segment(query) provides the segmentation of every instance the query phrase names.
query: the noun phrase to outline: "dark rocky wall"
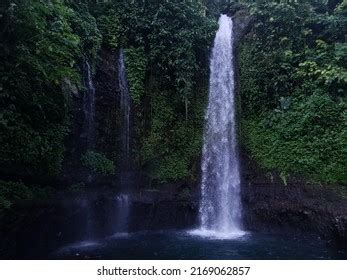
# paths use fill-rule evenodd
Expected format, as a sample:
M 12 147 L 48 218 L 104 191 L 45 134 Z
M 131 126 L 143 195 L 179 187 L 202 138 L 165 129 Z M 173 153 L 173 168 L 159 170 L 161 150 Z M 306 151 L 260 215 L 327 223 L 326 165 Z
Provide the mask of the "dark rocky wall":
M 243 198 L 244 210 L 244 221 L 246 229 L 252 231 L 281 232 L 301 232 L 305 233 L 309 232 L 317 234 L 328 241 L 328 242 L 341 248 L 347 248 L 347 201 L 336 196 L 335 194 L 324 191 L 316 186 L 295 185 L 291 186 L 286 186 L 263 182 L 258 184 L 251 184 L 244 186 L 244 194 Z
M 97 134 L 96 149 L 106 155 L 111 159 L 116 159 L 120 138 L 120 126 L 121 119 L 119 114 L 120 92 L 118 81 L 118 52 L 112 51 L 102 48 L 99 55 L 99 59 L 96 66 L 96 72 L 94 77 L 96 93 L 96 122 Z
M 243 157 L 243 184 L 242 188 L 243 216 L 245 228 L 251 231 L 279 232 L 314 233 L 319 235 L 333 245 L 342 248 L 347 248 L 347 199 L 338 194 L 332 186 L 323 186 L 308 184 L 303 179 L 292 176 L 288 181 L 286 186 L 277 173 L 270 173 L 258 168 L 254 162 L 244 154 Z
M 117 162 L 120 144 L 120 111 L 119 107 L 120 91 L 118 83 L 118 52 L 102 48 L 99 53 L 98 58 L 94 63 L 90 62 L 91 66 L 94 64 L 92 78 L 95 89 L 95 126 L 96 130 L 95 151 L 103 154 L 109 159 Z M 89 185 L 109 183 L 114 186 L 114 183 L 118 180 L 115 178 L 109 178 L 92 174 L 81 165 L 81 156 L 88 150 L 87 143 L 87 137 L 83 133 L 84 112 L 83 109 L 83 97 L 86 92 L 82 87 L 78 90 L 71 87 L 71 85 L 65 83 L 65 88 L 70 94 L 72 100 L 71 111 L 72 118 L 71 121 L 71 130 L 69 135 L 66 140 L 66 150 L 63 167 L 63 174 L 59 180 L 61 184 L 68 185 L 82 182 Z M 82 64 L 80 68 L 83 75 L 86 75 Z

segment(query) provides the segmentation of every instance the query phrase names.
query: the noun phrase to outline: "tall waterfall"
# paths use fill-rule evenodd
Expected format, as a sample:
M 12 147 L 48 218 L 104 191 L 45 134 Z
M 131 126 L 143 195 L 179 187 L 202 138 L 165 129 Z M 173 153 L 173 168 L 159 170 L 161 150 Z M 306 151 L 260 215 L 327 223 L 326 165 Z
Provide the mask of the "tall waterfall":
M 205 123 L 204 140 L 202 158 L 202 173 L 201 192 L 202 196 L 200 204 L 200 233 L 219 238 L 232 238 L 242 234 L 241 225 L 240 178 L 239 163 L 237 149 L 235 107 L 234 65 L 233 46 L 234 42 L 233 33 L 233 20 L 225 15 L 221 15 L 219 22 L 219 28 L 216 35 L 210 63 L 210 74 L 209 97 L 208 106 L 205 117 Z
M 86 59 L 84 67 L 84 83 L 86 90 L 83 99 L 84 120 L 83 129 L 83 135 L 86 139 L 87 145 L 87 149 L 93 149 L 95 145 L 95 89 L 93 84 L 91 68 L 89 63 Z

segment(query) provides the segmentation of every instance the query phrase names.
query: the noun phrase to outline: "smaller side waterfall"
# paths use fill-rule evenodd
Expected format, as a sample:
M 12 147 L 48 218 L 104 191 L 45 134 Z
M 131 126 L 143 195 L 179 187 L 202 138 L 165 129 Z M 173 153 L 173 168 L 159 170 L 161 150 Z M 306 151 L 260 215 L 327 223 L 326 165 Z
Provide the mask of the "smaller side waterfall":
M 115 229 L 116 233 L 127 233 L 128 229 L 128 221 L 130 210 L 130 195 L 128 194 L 132 184 L 131 175 L 131 134 L 131 97 L 129 91 L 128 83 L 126 75 L 125 58 L 124 51 L 120 49 L 118 63 L 118 80 L 120 95 L 120 100 L 119 104 L 120 108 L 121 126 L 121 145 L 120 150 L 121 154 L 120 175 L 120 185 L 121 193 L 115 198 L 117 218 L 116 216 Z
M 84 67 L 84 84 L 86 89 L 83 98 L 83 102 L 84 120 L 82 136 L 86 138 L 87 144 L 87 149 L 93 149 L 95 145 L 95 90 L 92 78 L 92 73 L 90 65 L 86 59 Z
M 81 220 L 83 220 L 83 226 L 84 224 L 83 233 L 83 240 L 88 241 L 94 240 L 96 238 L 95 229 L 95 222 L 94 215 L 93 202 L 86 197 L 81 198 L 83 199 L 77 200 L 78 205 L 82 211 L 81 212 Z
M 129 165 L 130 149 L 130 108 L 131 98 L 129 93 L 128 82 L 126 76 L 126 72 L 124 52 L 123 50 L 120 50 L 118 65 L 118 79 L 120 91 L 120 108 L 122 117 L 121 129 L 122 159 L 124 164 Z
M 127 233 L 128 229 L 128 222 L 130 206 L 130 198 L 128 194 L 120 194 L 115 198 L 116 202 L 116 214 L 117 212 L 115 231 L 117 233 Z

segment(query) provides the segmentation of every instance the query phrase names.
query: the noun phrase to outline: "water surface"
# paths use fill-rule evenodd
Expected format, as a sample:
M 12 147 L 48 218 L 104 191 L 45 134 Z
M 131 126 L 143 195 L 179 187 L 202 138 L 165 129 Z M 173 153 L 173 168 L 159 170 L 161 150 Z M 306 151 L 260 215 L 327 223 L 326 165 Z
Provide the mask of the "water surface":
M 131 260 L 138 259 L 145 260 L 160 259 L 164 260 L 173 259 L 189 260 L 190 259 L 199 259 L 203 260 L 208 259 L 216 260 L 220 259 L 229 260 L 268 259 L 346 259 L 347 253 L 335 251 L 327 246 L 325 242 L 316 236 L 310 236 L 259 234 L 247 234 L 235 239 L 219 239 L 204 237 L 193 235 L 189 232 L 139 232 L 141 233 L 123 234 L 119 234 L 102 240 L 76 243 L 72 244 L 60 249 L 52 254 L 49 258 L 68 259 L 127 259 Z

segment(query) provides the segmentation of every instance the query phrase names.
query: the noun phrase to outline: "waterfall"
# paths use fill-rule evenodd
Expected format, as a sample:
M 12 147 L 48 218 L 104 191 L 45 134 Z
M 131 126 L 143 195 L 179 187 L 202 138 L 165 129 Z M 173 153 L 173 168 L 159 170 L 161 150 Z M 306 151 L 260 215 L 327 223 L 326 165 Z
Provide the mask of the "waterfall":
M 130 128 L 131 98 L 129 91 L 127 78 L 126 73 L 125 60 L 124 51 L 121 49 L 119 53 L 118 68 L 118 81 L 120 93 L 120 104 L 121 122 L 121 155 L 120 178 L 120 184 L 121 192 L 116 198 L 116 211 L 117 215 L 116 228 L 116 232 L 121 233 L 126 233 L 128 229 L 128 220 L 130 209 L 130 197 L 128 193 L 130 187 L 132 183 L 131 179 L 130 156 L 131 149 L 130 144 Z
M 210 63 L 210 78 L 208 107 L 205 116 L 204 142 L 202 156 L 202 168 L 201 199 L 199 212 L 200 216 L 200 233 L 219 238 L 233 238 L 242 234 L 241 225 L 240 178 L 239 162 L 237 150 L 235 104 L 234 66 L 233 47 L 234 42 L 233 33 L 233 20 L 225 15 L 221 15 L 219 22 L 219 28 L 216 35 Z
M 83 108 L 85 119 L 84 117 L 83 131 L 82 135 L 86 138 L 87 144 L 87 149 L 93 149 L 95 145 L 95 89 L 93 84 L 91 68 L 87 60 L 86 59 L 84 67 L 84 84 L 86 88 L 83 98 Z
M 127 79 L 126 76 L 126 72 L 124 55 L 124 51 L 120 50 L 118 65 L 118 79 L 120 91 L 120 106 L 122 122 L 121 127 L 121 135 L 122 155 L 122 159 L 124 164 L 128 164 L 129 160 L 130 152 L 130 106 L 131 100 L 129 92 Z
M 117 196 L 116 197 L 116 205 L 117 217 L 115 231 L 119 233 L 126 233 L 128 230 L 128 220 L 130 207 L 130 199 L 128 194 L 121 194 Z

